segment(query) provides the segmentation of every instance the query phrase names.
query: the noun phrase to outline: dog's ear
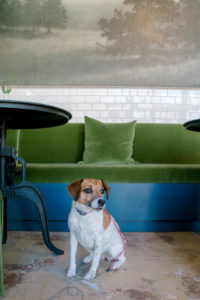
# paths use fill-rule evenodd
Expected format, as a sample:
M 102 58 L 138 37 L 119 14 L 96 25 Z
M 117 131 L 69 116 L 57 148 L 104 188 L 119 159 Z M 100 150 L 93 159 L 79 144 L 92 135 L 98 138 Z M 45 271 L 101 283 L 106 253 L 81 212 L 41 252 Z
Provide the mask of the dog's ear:
M 106 190 L 107 200 L 109 199 L 110 192 L 110 188 L 105 181 L 101 179 L 104 189 Z
M 77 200 L 79 197 L 80 192 L 81 188 L 81 184 L 83 180 L 81 179 L 79 180 L 77 180 L 73 182 L 67 186 L 67 189 L 69 193 L 72 198 L 72 199 Z

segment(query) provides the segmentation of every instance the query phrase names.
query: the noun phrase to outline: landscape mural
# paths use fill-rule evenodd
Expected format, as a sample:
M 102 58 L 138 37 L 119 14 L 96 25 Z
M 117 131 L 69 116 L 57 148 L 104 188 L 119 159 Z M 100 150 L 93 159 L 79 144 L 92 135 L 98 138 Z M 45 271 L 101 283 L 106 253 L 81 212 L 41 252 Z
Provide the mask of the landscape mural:
M 13 74 L 12 84 L 22 86 L 123 86 L 178 87 L 200 87 L 200 0 L 67 0 L 0 0 L 0 83 L 7 78 L 9 74 Z

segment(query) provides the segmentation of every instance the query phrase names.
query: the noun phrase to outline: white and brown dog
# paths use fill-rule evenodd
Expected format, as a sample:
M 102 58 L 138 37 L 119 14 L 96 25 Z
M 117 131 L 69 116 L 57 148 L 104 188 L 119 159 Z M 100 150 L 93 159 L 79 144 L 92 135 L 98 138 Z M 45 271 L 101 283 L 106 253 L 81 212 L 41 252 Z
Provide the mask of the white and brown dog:
M 82 259 L 83 263 L 88 263 L 92 262 L 89 272 L 83 277 L 87 280 L 90 280 L 94 278 L 101 258 L 105 258 L 108 260 L 113 262 L 110 269 L 118 269 L 126 260 L 124 254 L 126 243 L 116 223 L 109 213 L 105 209 L 104 193 L 106 190 L 107 198 L 109 198 L 110 188 L 103 180 L 91 179 L 86 179 L 82 180 L 78 180 L 67 186 L 68 191 L 73 200 L 72 204 L 72 208 L 69 215 L 68 224 L 70 231 L 70 265 L 67 273 L 67 277 L 71 277 L 76 275 L 76 256 L 78 241 L 90 254 Z

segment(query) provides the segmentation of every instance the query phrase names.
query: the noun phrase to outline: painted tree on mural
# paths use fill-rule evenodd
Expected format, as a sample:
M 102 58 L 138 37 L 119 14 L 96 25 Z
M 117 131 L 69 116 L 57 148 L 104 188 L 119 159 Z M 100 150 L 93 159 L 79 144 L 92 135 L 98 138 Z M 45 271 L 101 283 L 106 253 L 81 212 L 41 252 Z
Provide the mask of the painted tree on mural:
M 187 45 L 190 50 L 194 50 L 194 53 L 197 52 L 199 53 L 200 41 L 200 29 L 199 31 L 200 25 L 200 0 L 182 0 L 182 4 L 184 8 L 182 13 L 182 17 L 185 22 L 184 30 L 180 31 L 180 33 L 181 37 L 185 44 L 186 45 L 187 43 Z
M 65 7 L 62 4 L 61 0 L 45 0 L 42 5 L 42 26 L 46 28 L 49 33 L 51 32 L 51 28 L 59 28 L 63 29 L 66 27 L 67 21 L 67 15 Z
M 5 25 L 6 23 L 6 15 L 8 12 L 8 1 L 6 0 L 0 0 L 0 25 Z
M 37 30 L 41 24 L 41 1 L 39 0 L 25 0 L 25 2 L 23 8 L 23 25 L 24 25 L 29 28 L 33 31 Z
M 28 29 L 33 33 L 37 32 L 41 28 L 46 28 L 49 34 L 53 28 L 58 28 L 62 29 L 66 28 L 67 20 L 67 13 L 65 8 L 62 4 L 62 0 L 24 0 L 23 2 L 18 0 L 0 0 L 0 27 L 4 28 L 4 31 L 9 28 L 13 28 L 13 30 L 19 27 L 19 31 L 23 32 L 27 32 Z M 35 35 L 31 35 L 32 37 Z
M 0 26 L 11 27 L 20 25 L 21 21 L 22 14 L 22 6 L 19 0 L 0 0 Z
M 170 47 L 175 46 L 178 42 L 176 37 L 176 33 L 182 25 L 180 17 L 183 8 L 180 2 L 171 0 L 124 0 L 124 9 L 121 10 L 115 9 L 113 16 L 109 19 L 102 18 L 99 22 L 100 27 L 102 31 L 102 36 L 107 38 L 108 43 L 107 46 L 107 52 L 114 54 L 139 54 L 143 58 L 148 56 L 152 50 L 159 53 L 159 49 L 166 50 Z

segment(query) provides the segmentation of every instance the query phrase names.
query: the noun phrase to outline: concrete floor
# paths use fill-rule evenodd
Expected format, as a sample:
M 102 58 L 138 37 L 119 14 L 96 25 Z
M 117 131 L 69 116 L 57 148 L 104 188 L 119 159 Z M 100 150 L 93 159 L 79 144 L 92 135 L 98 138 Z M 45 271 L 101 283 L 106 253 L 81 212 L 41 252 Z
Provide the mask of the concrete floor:
M 51 238 L 55 245 L 65 250 L 64 256 L 58 256 L 51 254 L 44 244 L 40 232 L 9 232 L 7 244 L 3 246 L 4 278 L 4 286 L 5 296 L 1 299 L 16 300 L 56 300 L 85 299 L 89 300 L 98 299 L 112 300 L 116 299 L 153 300 L 165 300 L 169 299 L 186 300 L 200 300 L 200 234 L 191 232 L 177 233 L 128 233 L 124 234 L 127 241 L 127 249 L 126 253 L 127 259 L 126 263 L 117 271 L 106 272 L 107 267 L 111 264 L 105 261 L 101 261 L 96 278 L 92 281 L 87 281 L 83 280 L 83 276 L 87 271 L 89 266 L 81 263 L 81 259 L 86 253 L 82 247 L 79 247 L 77 257 L 78 265 L 76 278 L 71 279 L 67 279 L 65 275 L 68 264 L 69 254 L 69 233 L 52 233 Z

